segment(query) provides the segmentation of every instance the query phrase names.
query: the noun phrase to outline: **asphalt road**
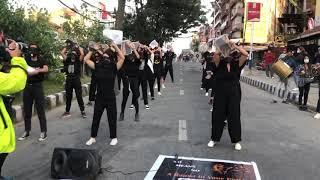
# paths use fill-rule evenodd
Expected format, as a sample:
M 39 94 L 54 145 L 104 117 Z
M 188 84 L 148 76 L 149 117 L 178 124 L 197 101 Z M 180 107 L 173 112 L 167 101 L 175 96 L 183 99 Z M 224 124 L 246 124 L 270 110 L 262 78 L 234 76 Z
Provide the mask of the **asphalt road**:
M 253 161 L 257 163 L 262 179 L 267 180 L 299 180 L 303 179 L 318 180 L 320 173 L 319 169 L 320 165 L 320 121 L 314 120 L 308 112 L 300 112 L 294 105 L 280 104 L 270 104 L 271 95 L 252 87 L 242 84 L 243 98 L 241 106 L 242 110 L 243 150 L 239 152 L 234 150 L 226 129 L 220 143 L 213 148 L 206 147 L 210 137 L 211 115 L 208 100 L 200 90 L 200 65 L 193 63 L 176 63 L 175 68 L 175 77 L 176 81 L 173 85 L 168 77 L 167 88 L 162 92 L 163 96 L 157 96 L 155 101 L 150 103 L 151 110 L 144 110 L 142 101 L 140 101 L 141 113 L 141 122 L 133 122 L 134 111 L 127 108 L 124 122 L 118 122 L 118 136 L 119 144 L 114 147 L 109 146 L 109 138 L 108 125 L 106 121 L 106 114 L 104 114 L 101 122 L 96 144 L 89 148 L 98 149 L 103 157 L 103 168 L 113 171 L 121 171 L 125 173 L 137 171 L 149 171 L 159 154 L 191 157 L 246 161 Z M 72 106 L 72 117 L 68 119 L 60 119 L 65 107 L 60 107 L 47 113 L 48 119 L 48 138 L 46 142 L 36 142 L 39 135 L 39 125 L 37 117 L 33 118 L 33 130 L 30 138 L 22 142 L 17 142 L 17 150 L 9 156 L 4 166 L 3 174 L 14 176 L 14 180 L 45 180 L 50 179 L 50 166 L 53 149 L 57 147 L 86 148 L 85 143 L 89 138 L 93 112 L 93 107 L 87 107 L 88 119 L 82 119 L 76 101 Z M 98 177 L 99 180 L 142 180 L 147 173 L 141 172 L 129 175 L 105 172 Z M 23 122 L 16 126 L 17 137 L 23 132 Z M 185 123 L 186 127 L 179 130 L 179 121 Z M 123 98 L 118 97 L 118 102 Z

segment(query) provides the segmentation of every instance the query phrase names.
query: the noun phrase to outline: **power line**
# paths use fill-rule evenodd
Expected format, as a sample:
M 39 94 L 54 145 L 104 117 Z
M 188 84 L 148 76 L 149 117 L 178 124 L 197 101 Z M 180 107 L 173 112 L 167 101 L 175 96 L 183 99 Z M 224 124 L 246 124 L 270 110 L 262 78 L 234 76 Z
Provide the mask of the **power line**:
M 105 11 L 101 9 L 102 8 L 97 7 L 90 3 L 84 0 L 81 0 L 81 1 L 90 6 L 97 9 L 101 12 Z
M 77 14 L 89 20 L 99 23 L 107 24 L 106 22 L 98 21 L 100 20 L 93 19 L 87 16 L 80 13 L 66 4 L 60 0 L 58 0 L 61 4 Z

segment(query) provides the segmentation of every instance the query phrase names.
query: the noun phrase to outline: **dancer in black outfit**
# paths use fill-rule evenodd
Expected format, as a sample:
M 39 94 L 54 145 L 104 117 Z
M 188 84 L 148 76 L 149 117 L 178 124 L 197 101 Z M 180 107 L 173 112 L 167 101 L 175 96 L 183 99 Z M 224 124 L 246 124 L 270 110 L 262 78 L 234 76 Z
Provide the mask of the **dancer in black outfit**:
M 173 60 L 176 56 L 177 55 L 173 52 L 172 48 L 168 48 L 170 49 L 164 54 L 165 67 L 164 78 L 164 82 L 165 82 L 168 71 L 170 74 L 170 78 L 171 76 L 172 83 L 174 83 L 173 68 L 173 63 L 172 65 Z
M 204 53 L 204 57 L 205 63 L 204 68 L 203 87 L 205 88 L 206 94 L 204 95 L 209 96 L 209 89 L 212 89 L 213 75 L 214 67 L 214 63 L 212 61 L 213 57 L 213 53 L 211 53 L 207 51 L 207 52 Z
M 154 79 L 153 74 L 148 64 L 149 59 L 148 56 L 148 51 L 144 45 L 140 45 L 138 48 L 138 52 L 140 56 L 141 62 L 140 67 L 139 65 L 138 80 L 138 90 L 141 84 L 142 89 L 142 93 L 145 106 L 146 109 L 150 109 L 149 105 L 148 104 L 147 84 L 149 84 L 150 88 L 151 97 L 152 101 L 154 97 L 154 88 L 153 90 L 154 83 Z M 134 97 L 132 97 L 132 104 L 134 101 Z
M 157 48 L 151 49 L 151 50 L 154 55 L 154 72 L 155 78 L 157 81 L 156 87 L 158 90 L 158 95 L 162 96 L 161 91 L 161 82 L 163 77 L 164 71 L 164 67 L 162 53 L 161 48 L 155 47 Z
M 124 113 L 129 94 L 130 93 L 129 89 L 129 85 L 130 83 L 130 87 L 133 97 L 133 104 L 135 108 L 136 113 L 135 115 L 135 119 L 134 119 L 136 122 L 139 121 L 139 106 L 138 99 L 140 95 L 139 89 L 138 86 L 138 79 L 139 67 L 141 63 L 140 56 L 139 54 L 132 43 L 127 42 L 126 45 L 132 49 L 134 53 L 128 54 L 130 55 L 125 56 L 125 60 L 123 68 L 125 77 L 123 80 L 123 98 L 121 107 L 121 111 L 119 119 L 119 121 L 123 121 L 124 119 Z M 124 46 L 122 50 L 124 53 Z
M 32 75 L 29 74 L 26 86 L 23 93 L 24 116 L 25 130 L 24 134 L 17 140 L 22 141 L 28 138 L 31 130 L 32 108 L 35 102 L 35 107 L 37 112 L 40 123 L 40 127 L 41 131 L 40 136 L 38 140 L 41 141 L 45 141 L 47 138 L 47 123 L 44 106 L 45 102 L 43 87 L 42 83 L 44 79 L 44 74 L 48 72 L 48 66 L 45 60 L 40 57 L 40 50 L 36 44 L 30 44 L 31 59 L 27 60 L 27 64 L 35 69 Z
M 67 46 L 61 52 L 62 57 L 63 55 L 63 61 L 65 68 L 65 72 L 67 76 L 66 79 L 65 90 L 66 88 L 66 107 L 65 112 L 62 117 L 69 117 L 71 116 L 70 112 L 71 104 L 73 93 L 73 89 L 75 90 L 77 99 L 81 112 L 82 117 L 85 118 L 87 117 L 85 112 L 84 101 L 83 103 L 82 92 L 82 88 L 80 79 L 81 65 L 84 55 L 83 49 L 79 47 L 73 42 L 71 40 L 67 40 L 66 42 Z
M 225 118 L 228 122 L 228 129 L 231 139 L 232 143 L 235 143 L 235 150 L 241 150 L 241 144 L 240 146 L 241 136 L 240 106 L 240 94 L 239 77 L 240 69 L 247 60 L 248 53 L 242 48 L 231 43 L 231 45 L 241 53 L 239 60 L 238 60 L 233 57 L 221 57 L 220 53 L 215 53 L 214 58 L 214 62 L 216 67 L 215 80 L 215 95 L 214 99 L 215 103 L 215 107 L 212 113 L 212 133 L 210 142 L 208 144 L 209 148 L 215 146 L 215 142 L 219 142 L 223 131 Z
M 122 66 L 124 62 L 124 56 L 122 52 L 116 44 L 112 43 L 111 48 L 103 52 L 100 45 L 96 44 L 89 52 L 85 57 L 85 61 L 88 66 L 96 71 L 97 93 L 94 108 L 94 112 L 92 125 L 91 132 L 91 138 L 85 144 L 89 146 L 96 142 L 96 138 L 98 131 L 101 118 L 104 110 L 106 109 L 108 118 L 109 125 L 110 135 L 111 140 L 110 145 L 114 146 L 118 143 L 117 136 L 117 110 L 115 90 L 115 79 L 117 72 Z M 99 61 L 94 62 L 91 58 L 93 54 Z M 115 49 L 114 53 L 111 49 Z
M 89 100 L 87 104 L 89 106 L 93 105 L 92 104 L 93 101 L 94 103 L 96 96 L 97 87 L 96 76 L 95 69 L 91 69 L 91 80 L 89 90 Z M 100 59 L 100 55 L 99 57 L 97 53 L 97 57 L 93 56 L 92 59 L 95 63 L 98 63 Z

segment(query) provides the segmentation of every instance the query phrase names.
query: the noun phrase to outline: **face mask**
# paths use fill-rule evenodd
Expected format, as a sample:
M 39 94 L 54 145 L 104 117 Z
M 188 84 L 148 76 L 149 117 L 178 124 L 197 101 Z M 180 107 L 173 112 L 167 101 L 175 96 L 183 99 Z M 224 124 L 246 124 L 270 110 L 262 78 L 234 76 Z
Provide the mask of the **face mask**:
M 309 63 L 309 58 L 305 58 L 304 61 L 304 63 Z
M 31 57 L 34 57 L 38 56 L 39 52 L 38 54 L 38 49 L 36 48 L 32 48 L 31 47 L 30 52 Z

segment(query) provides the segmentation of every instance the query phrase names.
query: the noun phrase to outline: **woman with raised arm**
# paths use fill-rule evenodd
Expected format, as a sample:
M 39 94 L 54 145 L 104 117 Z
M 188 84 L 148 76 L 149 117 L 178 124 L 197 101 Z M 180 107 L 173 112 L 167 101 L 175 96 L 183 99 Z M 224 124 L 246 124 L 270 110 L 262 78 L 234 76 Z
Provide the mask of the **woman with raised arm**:
M 216 70 L 215 75 L 215 107 L 212 113 L 212 132 L 211 139 L 208 144 L 209 147 L 213 147 L 215 143 L 220 141 L 224 127 L 224 122 L 226 118 L 228 122 L 228 129 L 231 140 L 235 145 L 235 150 L 241 150 L 241 144 L 240 146 L 241 136 L 240 107 L 240 96 L 239 75 L 241 68 L 247 60 L 248 53 L 241 47 L 231 43 L 231 45 L 242 55 L 238 56 L 233 55 L 228 57 L 222 57 L 220 52 L 216 52 L 213 57 Z
M 110 145 L 114 146 L 118 143 L 117 136 L 117 112 L 116 97 L 114 89 L 115 83 L 115 79 L 117 72 L 122 66 L 124 62 L 124 56 L 122 52 L 116 44 L 112 43 L 110 48 L 104 51 L 102 50 L 101 46 L 97 44 L 92 48 L 89 49 L 89 53 L 84 58 L 85 62 L 90 68 L 95 69 L 97 85 L 97 93 L 95 102 L 94 107 L 94 112 L 92 125 L 91 130 L 91 138 L 85 144 L 89 146 L 96 142 L 97 135 L 102 114 L 105 108 L 106 109 L 108 118 L 110 132 L 110 136 L 111 140 Z M 99 59 L 98 63 L 92 60 L 92 55 Z

